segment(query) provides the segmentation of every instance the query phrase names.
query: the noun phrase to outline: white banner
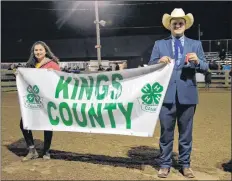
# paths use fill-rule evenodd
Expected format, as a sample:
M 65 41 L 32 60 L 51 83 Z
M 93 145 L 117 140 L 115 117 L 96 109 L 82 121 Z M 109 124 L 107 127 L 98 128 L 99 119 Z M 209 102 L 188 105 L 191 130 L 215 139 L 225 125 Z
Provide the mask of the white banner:
M 161 64 L 145 67 L 118 71 L 106 72 L 102 72 L 91 74 L 75 74 L 43 69 L 19 68 L 16 80 L 17 84 L 20 105 L 24 128 L 30 130 L 42 130 L 63 131 L 116 134 L 152 137 L 163 101 L 172 72 L 174 64 L 173 62 L 170 64 Z
M 196 81 L 199 82 L 205 82 L 205 75 L 201 73 L 196 73 Z

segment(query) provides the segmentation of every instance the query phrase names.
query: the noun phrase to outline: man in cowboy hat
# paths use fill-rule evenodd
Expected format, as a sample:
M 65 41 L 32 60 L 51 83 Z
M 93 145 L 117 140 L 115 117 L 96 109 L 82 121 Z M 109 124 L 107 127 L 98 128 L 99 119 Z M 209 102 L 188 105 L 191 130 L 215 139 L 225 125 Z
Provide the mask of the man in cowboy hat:
M 149 64 L 164 63 L 170 63 L 174 58 L 175 64 L 169 84 L 160 113 L 161 136 L 160 137 L 160 169 L 158 173 L 158 177 L 166 178 L 169 174 L 172 162 L 171 157 L 172 155 L 175 125 L 177 119 L 179 135 L 179 156 L 178 160 L 183 175 L 189 178 L 193 178 L 194 176 L 193 172 L 190 167 L 190 158 L 192 147 L 192 135 L 193 117 L 195 112 L 196 104 L 198 104 L 198 95 L 195 75 L 196 71 L 204 71 L 208 69 L 208 65 L 205 59 L 201 42 L 187 38 L 184 34 L 185 30 L 190 28 L 193 25 L 194 19 L 192 14 L 185 15 L 185 13 L 181 8 L 177 8 L 172 11 L 171 15 L 164 14 L 162 20 L 163 26 L 171 32 L 171 36 L 166 39 L 156 41 L 154 46 Z

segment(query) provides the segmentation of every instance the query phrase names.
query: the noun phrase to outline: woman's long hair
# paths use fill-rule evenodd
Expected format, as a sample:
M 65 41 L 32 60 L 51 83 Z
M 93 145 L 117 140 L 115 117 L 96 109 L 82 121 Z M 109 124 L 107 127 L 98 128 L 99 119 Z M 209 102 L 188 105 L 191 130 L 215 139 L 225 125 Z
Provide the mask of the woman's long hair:
M 44 47 L 46 52 L 45 57 L 49 58 L 50 59 L 58 64 L 59 63 L 59 59 L 55 56 L 49 47 L 45 42 L 41 41 L 38 41 L 34 43 L 32 47 L 30 53 L 31 51 L 30 56 L 26 64 L 26 67 L 30 67 L 34 68 L 37 62 L 37 59 L 34 54 L 34 47 L 39 44 L 43 46 Z

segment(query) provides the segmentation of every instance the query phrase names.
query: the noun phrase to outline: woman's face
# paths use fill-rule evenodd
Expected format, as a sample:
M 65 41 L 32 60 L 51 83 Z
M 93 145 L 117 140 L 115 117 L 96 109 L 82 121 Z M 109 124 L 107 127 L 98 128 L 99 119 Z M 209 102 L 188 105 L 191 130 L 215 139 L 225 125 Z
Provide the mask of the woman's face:
M 44 46 L 40 45 L 42 44 L 38 44 L 34 46 L 34 54 L 37 59 L 39 62 L 43 60 L 46 54 L 46 50 L 45 50 Z

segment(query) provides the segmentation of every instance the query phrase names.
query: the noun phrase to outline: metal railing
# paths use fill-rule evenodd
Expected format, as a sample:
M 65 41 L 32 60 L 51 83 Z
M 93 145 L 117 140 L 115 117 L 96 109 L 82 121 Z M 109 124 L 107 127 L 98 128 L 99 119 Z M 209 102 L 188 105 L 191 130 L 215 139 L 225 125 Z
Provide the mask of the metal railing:
M 224 48 L 226 52 L 232 52 L 232 39 L 224 39 L 220 40 L 221 39 L 217 40 L 200 40 L 202 41 L 202 45 L 204 50 L 204 52 L 218 52 L 222 49 Z
M 231 88 L 231 76 L 229 74 L 230 71 L 226 70 L 227 71 L 219 70 L 211 70 L 211 83 L 210 88 Z M 202 80 L 197 83 L 199 88 L 201 88 L 205 87 L 205 83 L 204 79 Z

